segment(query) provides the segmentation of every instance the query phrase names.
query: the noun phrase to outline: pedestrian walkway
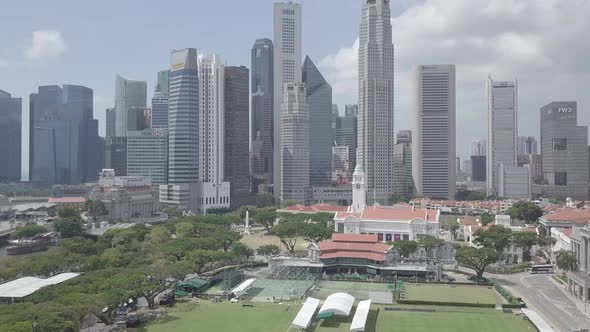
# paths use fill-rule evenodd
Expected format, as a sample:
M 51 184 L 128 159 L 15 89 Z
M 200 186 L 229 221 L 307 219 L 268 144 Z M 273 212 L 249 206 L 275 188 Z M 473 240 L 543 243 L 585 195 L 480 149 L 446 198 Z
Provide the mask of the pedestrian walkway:
M 590 319 L 588 315 L 584 314 L 583 309 L 579 310 L 578 306 L 573 300 L 568 297 L 568 294 L 563 291 L 554 284 L 547 276 L 535 275 L 522 277 L 522 280 L 527 286 L 535 289 L 556 306 L 573 317 L 577 319 L 585 321 L 590 325 Z

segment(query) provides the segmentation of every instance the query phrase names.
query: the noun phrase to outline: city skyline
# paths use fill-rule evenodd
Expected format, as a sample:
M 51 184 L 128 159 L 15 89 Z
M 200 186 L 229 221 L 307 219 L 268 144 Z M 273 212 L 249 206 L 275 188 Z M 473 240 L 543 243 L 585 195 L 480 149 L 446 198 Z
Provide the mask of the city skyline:
M 521 135 L 539 137 L 540 123 L 535 110 L 553 100 L 577 100 L 581 111 L 579 122 L 583 125 L 590 123 L 590 114 L 583 111 L 590 101 L 582 89 L 590 77 L 588 69 L 579 62 L 590 50 L 573 41 L 583 38 L 579 33 L 587 26 L 566 27 L 548 23 L 584 16 L 590 9 L 588 3 L 578 3 L 562 8 L 554 1 L 545 1 L 541 4 L 523 0 L 512 8 L 501 1 L 480 1 L 479 5 L 461 0 L 446 1 L 443 5 L 440 0 L 421 1 L 391 1 L 394 44 L 401 46 L 396 55 L 395 101 L 396 115 L 395 130 L 409 129 L 411 102 L 407 90 L 411 84 L 409 74 L 412 63 L 455 63 L 457 67 L 457 117 L 475 124 L 458 133 L 458 142 L 482 139 L 486 124 L 485 78 L 489 72 L 498 77 L 516 77 L 520 84 L 519 119 Z M 95 90 L 94 115 L 100 122 L 101 132 L 104 136 L 105 108 L 114 107 L 114 76 L 118 71 L 122 76 L 148 81 L 148 100 L 152 96 L 156 82 L 154 73 L 166 67 L 170 50 L 185 47 L 197 47 L 201 53 L 222 53 L 227 65 L 248 65 L 251 45 L 258 38 L 272 38 L 272 1 L 260 1 L 255 6 L 236 2 L 227 15 L 238 17 L 244 13 L 263 12 L 259 21 L 241 27 L 239 35 L 231 28 L 245 21 L 228 19 L 228 28 L 220 32 L 222 38 L 200 37 L 196 40 L 184 31 L 167 40 L 159 40 L 159 46 L 146 54 L 139 43 L 179 29 L 163 24 L 156 33 L 144 24 L 131 27 L 119 36 L 109 29 L 90 33 L 69 19 L 57 24 L 38 18 L 54 11 L 72 12 L 59 2 L 51 9 L 37 3 L 21 15 L 17 4 L 14 16 L 5 21 L 14 33 L 9 36 L 6 49 L 0 49 L 0 88 L 23 100 L 23 124 L 28 122 L 28 95 L 41 85 L 72 84 L 87 86 Z M 343 104 L 356 103 L 356 53 L 355 42 L 358 32 L 360 0 L 337 1 L 303 1 L 303 54 L 310 54 L 334 90 L 334 103 L 339 104 L 342 113 Z M 117 57 L 98 57 L 90 67 L 83 61 L 86 51 L 101 55 L 100 43 L 89 45 L 90 40 L 112 41 L 123 52 L 117 52 Z M 111 16 L 117 26 L 127 23 L 133 4 L 121 5 L 121 11 Z M 23 165 L 28 165 L 28 127 L 23 129 Z M 419 29 L 421 20 L 429 19 L 438 24 L 438 31 Z M 207 24 L 221 27 L 220 23 L 212 23 L 216 15 L 201 22 L 192 23 L 191 32 Z M 458 144 L 457 151 L 462 158 L 468 157 L 470 147 L 466 144 Z M 322 31 L 321 26 L 325 23 L 321 18 L 329 21 L 338 34 Z M 23 75 L 8 82 L 7 77 L 14 77 L 22 70 L 36 75 Z M 99 14 L 109 7 L 107 2 L 104 9 L 89 6 Z M 571 52 L 559 52 L 558 48 L 566 45 Z M 548 83 L 547 75 L 552 75 L 556 84 Z M 485 28 L 474 23 L 485 19 Z M 454 26 L 453 21 L 463 21 L 463 26 Z M 138 40 L 129 41 L 130 34 L 136 36 Z M 327 15 L 307 15 L 311 11 Z M 218 4 L 211 4 L 213 10 L 220 9 Z M 79 19 L 89 18 L 80 11 Z M 83 35 L 84 30 L 93 38 Z M 539 17 L 548 18 L 543 23 Z M 142 55 L 139 62 L 136 54 Z M 531 14 L 523 17 L 528 10 Z

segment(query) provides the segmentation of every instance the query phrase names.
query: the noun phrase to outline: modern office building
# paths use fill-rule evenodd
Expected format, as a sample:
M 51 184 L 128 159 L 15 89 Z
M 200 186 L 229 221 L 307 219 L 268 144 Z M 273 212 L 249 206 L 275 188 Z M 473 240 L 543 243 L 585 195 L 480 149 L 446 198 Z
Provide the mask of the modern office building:
M 516 81 L 495 81 L 489 74 L 487 82 L 488 112 L 487 165 L 487 196 L 498 196 L 498 168 L 502 165 L 508 169 L 517 166 L 517 144 L 518 100 L 518 90 Z
M 311 199 L 310 188 L 310 134 L 309 111 L 306 99 L 307 94 L 305 85 L 302 83 L 288 83 L 284 92 L 282 107 L 281 124 L 281 147 L 282 151 L 281 155 L 280 170 L 282 178 L 280 182 L 280 201 L 295 200 L 304 203 Z
M 518 156 L 525 155 L 534 155 L 538 154 L 537 141 L 535 137 L 529 136 L 530 137 L 522 136 L 518 136 L 517 139 L 517 154 Z
M 21 136 L 22 114 L 22 98 L 14 98 L 7 92 L 0 90 L 0 155 L 4 160 L 0 163 L 0 182 L 19 182 L 21 179 L 21 158 L 22 140 Z
M 242 66 L 229 66 L 225 68 L 225 142 L 225 170 L 224 168 L 225 181 L 230 183 L 230 199 L 231 207 L 236 208 L 247 204 L 250 193 L 249 148 L 249 73 L 248 67 Z
M 303 73 L 302 78 L 307 90 L 307 103 L 309 108 L 310 124 L 310 182 L 311 186 L 328 186 L 331 182 L 331 152 L 334 139 L 334 131 L 332 127 L 332 121 L 333 115 L 332 106 L 332 89 L 309 56 L 306 56 L 303 67 Z
M 168 173 L 167 165 L 168 135 L 167 130 L 163 129 L 148 129 L 141 131 L 128 131 L 126 139 L 126 163 L 126 176 L 133 176 L 149 177 L 153 186 L 157 188 L 160 185 L 164 185 L 168 183 L 167 179 Z
M 133 107 L 128 109 L 127 114 L 127 132 L 134 131 L 140 131 L 151 128 L 152 116 L 152 109 L 145 107 Z
M 515 199 L 522 199 L 527 200 L 532 198 L 532 193 L 530 171 L 529 167 L 504 166 L 504 164 L 500 164 L 497 175 L 498 179 L 497 183 L 498 185 L 498 192 L 497 196 L 499 197 Z
M 38 92 L 30 95 L 29 162 L 30 166 L 29 174 L 32 182 L 46 184 L 78 184 L 97 180 L 99 171 L 103 161 L 98 159 L 101 154 L 98 150 L 100 146 L 98 132 L 98 121 L 93 119 L 93 91 L 87 87 L 72 85 L 65 85 L 61 87 L 55 85 L 38 87 Z
M 332 104 L 332 131 L 335 132 L 336 128 L 336 123 L 337 119 L 339 116 L 339 108 L 337 104 Z
M 169 204 L 173 204 L 186 209 L 197 211 L 196 199 L 198 178 L 199 118 L 199 86 L 197 56 L 197 50 L 193 48 L 172 51 L 169 87 L 169 126 L 168 165 L 168 185 L 160 185 L 160 201 Z
M 377 203 L 387 204 L 394 193 L 394 153 L 392 147 L 395 143 L 394 118 L 394 46 L 392 42 L 392 33 L 389 0 L 362 0 L 361 19 L 359 37 L 358 66 L 358 161 L 363 167 L 367 182 L 367 199 L 369 204 Z
M 105 111 L 105 120 L 106 118 L 105 127 L 105 136 L 104 140 L 105 144 L 104 148 L 105 150 L 104 154 L 105 162 L 104 164 L 106 169 L 111 169 L 113 168 L 111 164 L 112 163 L 111 148 L 110 143 L 111 145 L 112 138 L 116 136 L 115 130 L 116 130 L 115 126 L 116 116 L 115 108 L 107 108 Z
M 412 121 L 414 125 L 412 143 L 414 148 L 412 152 L 413 160 L 413 177 L 418 196 L 454 199 L 456 185 L 455 172 L 456 153 L 455 122 L 456 110 L 455 87 L 455 65 L 421 65 L 414 68 L 415 90 L 415 107 Z
M 151 103 L 151 128 L 156 129 L 168 129 L 168 118 L 169 108 L 168 104 L 169 100 L 169 95 L 165 93 L 161 92 L 155 92 L 152 98 Z
M 107 145 L 107 155 L 110 156 L 108 165 L 109 169 L 113 169 L 118 175 L 123 176 L 127 176 L 127 137 L 119 137 L 115 136 L 111 137 Z
M 274 168 L 274 192 L 275 198 L 279 198 L 281 185 L 280 181 L 282 177 L 280 173 L 281 155 L 281 144 L 278 144 L 282 138 L 281 132 L 282 122 L 281 118 L 283 101 L 282 99 L 285 95 L 284 90 L 287 83 L 302 82 L 302 25 L 301 4 L 290 2 L 288 3 L 275 3 L 274 6 L 274 74 L 274 124 L 273 133 L 275 138 L 274 151 L 274 160 L 273 164 Z
M 337 146 L 332 147 L 332 178 L 331 176 L 332 185 L 337 186 L 345 185 L 349 185 L 352 174 L 350 167 L 349 154 L 349 146 Z
M 355 118 L 358 114 L 358 104 L 347 104 L 349 105 L 345 105 L 345 116 L 355 116 Z
M 414 197 L 413 196 L 412 161 L 412 148 L 411 144 L 405 143 L 398 143 L 393 147 L 394 151 L 394 161 L 395 165 L 394 174 L 394 182 L 395 194 L 408 198 Z
M 540 112 L 541 118 L 541 144 L 542 164 L 545 184 L 536 188 L 535 192 L 539 191 L 543 196 L 564 198 L 569 197 L 579 200 L 588 200 L 588 126 L 577 126 L 577 101 L 553 102 L 542 107 Z
M 335 142 L 337 146 L 347 146 L 349 154 L 348 159 L 349 164 L 347 168 L 351 171 L 347 182 L 349 184 L 352 179 L 352 172 L 356 164 L 357 144 L 357 117 L 353 112 L 349 112 L 344 116 L 339 116 L 336 121 Z
M 157 93 L 169 94 L 170 74 L 170 71 L 171 70 L 167 69 L 165 70 L 159 71 L 157 77 L 157 84 L 155 90 L 156 94 Z
M 128 80 L 117 74 L 116 77 L 115 104 L 116 121 L 115 122 L 115 135 L 121 137 L 126 136 L 128 128 L 128 123 L 127 119 L 128 115 L 128 110 L 135 107 L 144 108 L 147 106 L 147 83 L 144 81 Z
M 224 72 L 225 68 L 219 56 L 200 56 L 198 60 L 199 82 L 199 145 L 198 149 L 199 159 L 198 163 L 199 175 L 199 189 L 198 206 L 199 212 L 206 213 L 207 209 L 218 208 L 230 208 L 230 183 L 224 182 L 225 160 L 225 76 Z
M 487 169 L 486 156 L 484 155 L 472 155 L 471 157 L 472 177 L 472 181 L 477 182 L 485 182 L 487 178 Z
M 471 156 L 486 156 L 487 145 L 486 140 L 481 140 L 477 141 L 473 141 L 472 143 L 471 152 Z
M 271 186 L 274 180 L 273 176 L 274 166 L 274 147 L 275 143 L 274 130 L 274 67 L 274 47 L 271 39 L 257 39 L 255 42 L 251 52 L 251 127 L 250 131 L 251 161 L 250 167 L 251 177 L 251 192 L 255 194 L 265 190 L 259 190 L 260 185 L 267 187 Z M 277 138 L 276 142 L 279 143 Z
M 470 159 L 467 159 L 463 160 L 463 174 L 467 177 L 471 177 L 472 175 L 472 160 Z

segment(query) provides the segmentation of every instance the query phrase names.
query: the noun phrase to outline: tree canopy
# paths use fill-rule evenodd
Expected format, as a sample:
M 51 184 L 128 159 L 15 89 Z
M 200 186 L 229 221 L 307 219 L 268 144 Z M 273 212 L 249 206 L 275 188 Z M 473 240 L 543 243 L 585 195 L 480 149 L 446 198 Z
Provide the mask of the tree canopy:
M 519 201 L 514 203 L 511 207 L 507 209 L 506 214 L 510 215 L 510 218 L 520 220 L 531 223 L 536 223 L 543 214 L 543 210 L 532 202 L 528 201 Z
M 492 248 L 488 247 L 477 248 L 473 247 L 462 247 L 457 248 L 455 254 L 455 258 L 459 264 L 465 267 L 473 269 L 476 273 L 478 277 L 482 277 L 485 270 L 489 265 L 497 261 L 498 255 L 496 251 Z
M 487 212 L 483 212 L 480 216 L 480 222 L 482 226 L 486 226 L 495 222 L 495 216 L 492 214 Z
M 475 232 L 475 238 L 473 241 L 474 243 L 485 247 L 494 249 L 500 255 L 510 244 L 512 240 L 512 232 L 510 229 L 500 225 L 494 225 L 486 229 L 481 229 Z
M 401 256 L 405 258 L 407 258 L 417 250 L 418 246 L 418 242 L 414 241 L 406 240 L 402 240 L 389 243 L 399 250 Z
M 577 271 L 579 267 L 578 264 L 577 260 L 574 253 L 570 251 L 562 250 L 561 250 L 557 253 L 556 258 L 556 265 L 561 269 L 565 271 Z
M 47 232 L 47 230 L 45 227 L 38 225 L 34 223 L 30 223 L 16 229 L 14 233 L 12 233 L 11 238 L 16 239 L 29 238 L 39 234 Z

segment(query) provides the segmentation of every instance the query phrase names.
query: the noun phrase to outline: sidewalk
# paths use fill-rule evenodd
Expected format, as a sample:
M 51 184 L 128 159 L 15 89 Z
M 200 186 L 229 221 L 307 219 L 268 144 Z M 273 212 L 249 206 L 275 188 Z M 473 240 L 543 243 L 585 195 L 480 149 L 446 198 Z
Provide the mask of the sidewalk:
M 561 284 L 554 279 L 552 274 L 549 278 L 565 296 L 571 300 L 576 306 L 579 311 L 589 318 L 590 318 L 590 303 L 587 302 L 585 306 L 583 301 L 571 294 L 567 291 L 566 285 Z

